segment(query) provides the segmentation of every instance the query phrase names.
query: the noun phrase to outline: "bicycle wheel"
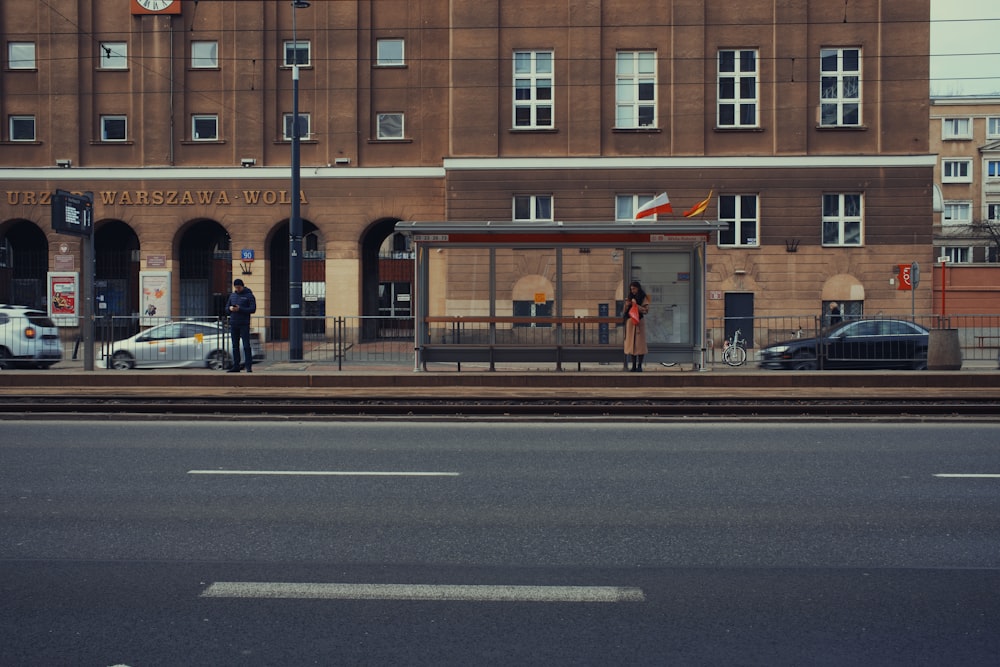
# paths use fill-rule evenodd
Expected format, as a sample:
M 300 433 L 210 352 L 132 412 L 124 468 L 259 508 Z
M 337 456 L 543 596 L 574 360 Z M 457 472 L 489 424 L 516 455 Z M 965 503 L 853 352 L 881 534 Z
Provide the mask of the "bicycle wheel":
M 740 366 L 745 362 L 747 355 L 745 348 L 738 346 L 730 346 L 724 351 L 723 358 L 726 363 L 731 366 Z

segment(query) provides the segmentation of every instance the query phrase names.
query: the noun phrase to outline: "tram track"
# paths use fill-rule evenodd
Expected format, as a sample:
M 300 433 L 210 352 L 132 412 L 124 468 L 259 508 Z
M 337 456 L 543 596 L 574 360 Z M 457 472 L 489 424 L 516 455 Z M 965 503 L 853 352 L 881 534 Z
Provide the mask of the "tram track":
M 19 398 L 8 397 L 0 403 L 0 418 L 100 418 L 209 419 L 224 415 L 237 415 L 245 419 L 346 420 L 357 418 L 491 420 L 516 418 L 523 420 L 600 419 L 625 415 L 652 421 L 688 421 L 733 418 L 745 420 L 804 419 L 845 419 L 925 421 L 955 420 L 1000 421 L 1000 401 L 992 398 L 982 399 L 905 400 L 868 398 L 799 399 L 777 398 L 735 399 L 730 397 L 717 399 L 609 399 L 575 398 L 552 399 L 356 398 L 295 399 L 239 397 L 143 397 L 32 396 Z

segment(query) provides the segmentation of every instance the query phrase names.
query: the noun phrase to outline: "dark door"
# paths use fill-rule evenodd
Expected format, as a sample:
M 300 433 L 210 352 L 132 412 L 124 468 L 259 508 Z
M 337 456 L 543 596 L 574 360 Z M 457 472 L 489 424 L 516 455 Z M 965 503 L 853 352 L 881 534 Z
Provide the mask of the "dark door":
M 745 342 L 745 348 L 752 348 L 754 344 L 754 293 L 725 293 L 725 338 L 731 340 L 734 332 L 739 328 L 741 337 Z

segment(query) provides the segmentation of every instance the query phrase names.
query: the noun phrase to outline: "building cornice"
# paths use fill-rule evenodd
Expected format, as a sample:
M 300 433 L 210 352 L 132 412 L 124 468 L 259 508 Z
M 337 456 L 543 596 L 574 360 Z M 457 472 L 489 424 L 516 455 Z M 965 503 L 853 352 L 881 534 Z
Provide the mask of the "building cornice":
M 477 170 L 540 170 L 563 169 L 655 169 L 672 170 L 695 169 L 803 169 L 875 167 L 933 167 L 936 163 L 936 156 L 931 154 L 912 155 L 760 156 L 666 157 L 522 158 L 452 158 L 443 160 L 446 171 Z
M 74 168 L 45 167 L 41 168 L 0 168 L 0 180 L 25 181 L 31 180 L 66 181 L 126 181 L 169 180 L 216 180 L 249 181 L 290 179 L 291 173 L 290 167 L 242 168 L 180 168 L 162 167 L 140 168 Z M 446 175 L 443 167 L 386 167 L 382 168 L 332 167 L 303 167 L 300 173 L 301 179 L 425 179 L 442 178 Z

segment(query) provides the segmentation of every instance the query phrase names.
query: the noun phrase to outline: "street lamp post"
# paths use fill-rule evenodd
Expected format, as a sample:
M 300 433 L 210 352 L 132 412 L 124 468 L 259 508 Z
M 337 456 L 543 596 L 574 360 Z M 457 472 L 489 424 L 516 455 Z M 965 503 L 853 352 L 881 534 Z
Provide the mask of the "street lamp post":
M 292 66 L 293 88 L 293 104 L 291 146 L 291 210 L 289 228 L 289 355 L 290 361 L 301 361 L 303 357 L 303 275 L 303 230 L 300 209 L 300 128 L 299 105 L 299 48 L 297 40 L 296 19 L 296 10 L 309 7 L 311 3 L 306 0 L 292 0 L 293 61 Z

